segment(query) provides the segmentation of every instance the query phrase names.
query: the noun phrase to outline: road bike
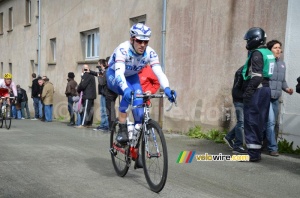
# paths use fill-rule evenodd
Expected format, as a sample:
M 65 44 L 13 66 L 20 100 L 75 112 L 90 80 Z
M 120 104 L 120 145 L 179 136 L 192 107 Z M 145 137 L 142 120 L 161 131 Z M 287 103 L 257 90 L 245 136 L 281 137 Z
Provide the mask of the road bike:
M 116 141 L 119 125 L 118 118 L 111 127 L 110 146 L 110 150 L 112 162 L 115 170 L 118 176 L 124 177 L 127 173 L 132 161 L 138 161 L 139 150 L 141 150 L 142 161 L 145 178 L 151 190 L 157 193 L 161 191 L 164 187 L 167 179 L 168 167 L 168 158 L 167 147 L 164 135 L 160 126 L 157 122 L 151 119 L 150 114 L 150 109 L 152 106 L 149 99 L 156 98 L 162 98 L 166 97 L 165 94 L 153 94 L 149 95 L 145 94 L 141 95 L 136 95 L 136 98 L 143 98 L 143 104 L 135 106 L 133 106 L 133 92 L 132 95 L 132 99 L 127 111 L 127 126 L 129 129 L 129 142 L 125 145 L 121 145 Z M 142 123 L 138 129 L 129 126 L 133 122 L 130 122 L 130 112 L 137 108 L 143 108 L 144 112 L 144 115 Z M 170 106 L 165 110 L 169 111 L 176 102 L 175 102 L 170 104 Z M 174 99 L 175 100 L 174 92 L 172 92 Z M 134 168 L 136 170 L 136 162 Z
M 10 111 L 11 113 L 10 107 L 7 103 L 7 98 L 12 99 L 14 99 L 14 97 L 1 97 L 2 103 L 2 105 L 0 111 L 0 128 L 4 127 L 3 126 L 3 121 L 5 124 L 6 129 L 10 129 L 11 125 L 11 120 Z

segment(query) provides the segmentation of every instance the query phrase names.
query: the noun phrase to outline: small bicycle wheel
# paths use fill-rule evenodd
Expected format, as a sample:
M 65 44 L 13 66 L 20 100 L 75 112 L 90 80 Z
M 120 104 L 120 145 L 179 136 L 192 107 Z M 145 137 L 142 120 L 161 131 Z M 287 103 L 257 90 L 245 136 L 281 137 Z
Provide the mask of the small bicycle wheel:
M 4 118 L 5 122 L 5 125 L 7 129 L 10 129 L 11 125 L 11 116 L 9 115 L 10 113 L 8 105 L 6 108 L 5 115 L 4 113 L 5 117 L 4 115 L 5 120 Z
M 127 174 L 129 167 L 130 163 L 130 159 L 128 157 L 129 148 L 126 144 L 126 146 L 121 146 L 116 140 L 117 132 L 119 127 L 118 122 L 118 120 L 116 120 L 111 128 L 110 145 L 110 149 L 112 162 L 115 170 L 118 176 L 123 177 Z
M 168 167 L 168 159 L 166 142 L 161 128 L 157 122 L 153 120 L 149 120 L 147 127 L 147 131 L 143 132 L 142 153 L 143 167 L 145 176 L 148 184 L 151 190 L 157 193 L 161 191 L 164 187 L 167 179 Z

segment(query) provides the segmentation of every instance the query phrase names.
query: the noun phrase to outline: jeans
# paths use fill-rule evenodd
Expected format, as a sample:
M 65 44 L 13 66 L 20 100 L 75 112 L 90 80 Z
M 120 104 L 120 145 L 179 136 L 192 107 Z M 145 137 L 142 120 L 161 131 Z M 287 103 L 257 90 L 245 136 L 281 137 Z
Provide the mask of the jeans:
M 43 117 L 44 112 L 43 111 L 43 106 L 45 105 L 43 105 L 41 100 L 39 100 L 39 118 L 43 118 L 44 116 Z
M 70 115 L 70 118 L 72 118 L 73 114 L 73 103 L 72 96 L 68 96 L 68 111 Z
M 106 105 L 106 100 L 104 96 L 102 95 L 101 94 L 100 101 L 100 110 L 101 122 L 100 127 L 107 128 L 109 128 L 108 117 L 107 118 Z
M 235 107 L 236 113 L 237 124 L 235 126 L 226 136 L 227 139 L 231 140 L 235 139 L 233 147 L 233 149 L 235 149 L 243 146 L 244 138 L 244 122 L 243 103 L 237 102 L 235 102 L 233 103 Z
M 30 115 L 28 106 L 28 102 L 26 100 L 25 102 L 21 102 L 21 109 L 22 117 L 24 117 L 25 119 L 25 112 L 24 109 L 26 109 L 27 118 L 26 116 L 26 118 L 31 119 L 30 118 Z
M 78 126 L 82 124 L 81 114 L 79 112 L 75 114 L 77 115 L 76 127 L 77 126 Z
M 40 98 L 38 97 L 34 97 L 33 99 L 34 113 L 35 111 L 34 118 L 38 119 L 40 114 L 39 115 L 39 110 Z
M 269 116 L 268 121 L 266 127 L 266 129 L 265 133 L 268 144 L 268 150 L 269 152 L 274 151 L 278 151 L 278 146 L 276 141 L 275 132 L 275 125 L 277 120 L 279 108 L 279 103 L 278 99 L 271 99 L 270 103 Z
M 45 121 L 48 122 L 52 122 L 52 117 L 53 105 L 52 104 L 50 105 L 46 105 L 44 106 L 45 116 Z
M 17 118 L 17 112 L 16 107 L 17 106 L 13 105 L 11 107 L 11 117 L 13 118 Z

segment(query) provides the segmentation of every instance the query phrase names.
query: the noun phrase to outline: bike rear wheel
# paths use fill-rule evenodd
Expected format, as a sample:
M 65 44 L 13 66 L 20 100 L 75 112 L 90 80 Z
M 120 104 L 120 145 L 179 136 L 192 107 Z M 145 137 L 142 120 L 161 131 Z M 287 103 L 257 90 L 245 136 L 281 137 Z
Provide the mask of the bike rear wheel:
M 11 116 L 7 114 L 10 114 L 10 110 L 8 109 L 11 107 L 7 106 L 6 109 L 5 113 L 4 114 L 4 118 L 3 118 L 5 121 L 5 125 L 7 129 L 10 129 L 11 125 Z
M 166 142 L 161 128 L 157 122 L 153 120 L 149 120 L 147 127 L 147 131 L 143 132 L 142 153 L 142 157 L 144 173 L 148 184 L 151 190 L 157 193 L 161 191 L 164 187 L 167 179 L 168 167 L 168 159 Z
M 1 111 L 0 120 L 0 128 L 2 128 L 3 127 L 4 117 Z
M 116 137 L 118 132 L 119 127 L 118 120 L 116 120 L 111 128 L 110 145 L 110 149 L 112 162 L 115 170 L 118 176 L 123 177 L 127 174 L 129 167 L 130 163 L 130 159 L 128 157 L 129 152 L 129 148 L 126 144 L 126 146 L 122 146 L 116 141 Z

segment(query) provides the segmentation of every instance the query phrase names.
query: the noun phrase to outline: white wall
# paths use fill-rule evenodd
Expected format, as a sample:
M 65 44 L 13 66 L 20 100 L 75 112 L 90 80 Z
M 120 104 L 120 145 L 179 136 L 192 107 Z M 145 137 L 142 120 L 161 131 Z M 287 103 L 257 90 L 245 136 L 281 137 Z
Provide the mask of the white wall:
M 286 32 L 284 52 L 284 61 L 286 62 L 287 68 L 286 79 L 289 86 L 295 90 L 295 86 L 297 83 L 296 79 L 300 76 L 300 66 L 299 62 L 300 54 L 300 22 L 299 24 L 300 14 L 299 10 L 300 8 L 300 0 L 289 0 L 288 4 L 287 23 Z M 283 94 L 283 99 L 281 121 L 282 122 L 281 129 L 283 134 L 283 138 L 287 139 L 289 142 L 294 141 L 294 148 L 298 145 L 300 146 L 300 94 L 295 92 L 293 95 Z

